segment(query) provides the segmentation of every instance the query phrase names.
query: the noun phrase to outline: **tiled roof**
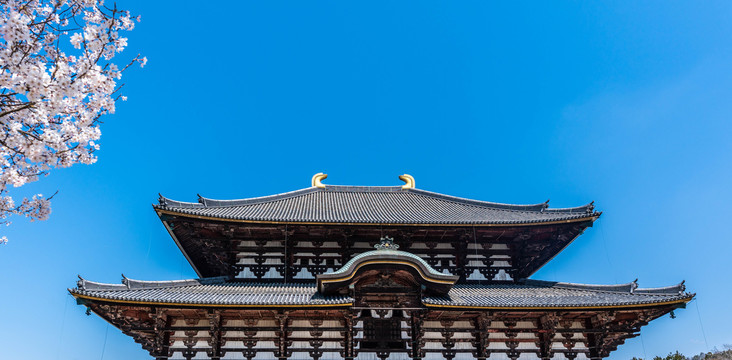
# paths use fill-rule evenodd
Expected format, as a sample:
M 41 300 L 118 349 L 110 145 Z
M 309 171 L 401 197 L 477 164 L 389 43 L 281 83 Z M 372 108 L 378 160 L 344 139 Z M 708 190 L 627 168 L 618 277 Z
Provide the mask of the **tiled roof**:
M 545 307 L 549 308 L 564 307 L 602 307 L 648 305 L 678 301 L 689 300 L 695 295 L 685 292 L 684 284 L 662 288 L 640 289 L 635 282 L 618 285 L 589 285 L 530 280 L 517 284 L 493 285 L 455 285 L 445 297 L 425 297 L 422 302 L 428 305 L 437 305 L 457 307 L 505 307 L 528 308 Z
M 183 305 L 280 306 L 299 306 L 350 305 L 353 301 L 351 297 L 341 295 L 325 296 L 318 294 L 315 285 L 287 284 L 255 284 L 231 281 L 224 277 L 195 280 L 147 282 L 124 279 L 122 285 L 104 284 L 81 280 L 76 288 L 68 290 L 77 297 L 123 302 L 134 302 Z M 531 280 L 516 284 L 465 285 L 454 285 L 446 297 L 428 296 L 423 298 L 423 303 L 429 306 L 539 308 L 603 307 L 649 305 L 664 303 L 689 301 L 695 295 L 686 292 L 683 284 L 664 288 L 640 289 L 633 283 L 621 285 L 584 285 Z
M 599 216 L 592 204 L 574 208 L 548 209 L 548 203 L 529 205 L 509 205 L 461 198 L 415 189 L 403 189 L 399 187 L 369 187 L 328 185 L 324 188 L 313 187 L 276 195 L 238 200 L 216 200 L 200 197 L 198 204 L 174 201 L 161 196 L 159 205 L 154 205 L 156 209 L 175 213 L 224 219 L 273 222 L 361 223 L 388 224 L 513 224 L 536 223 L 571 220 Z
M 314 284 L 310 285 L 300 284 L 253 284 L 227 280 L 227 276 L 203 279 L 174 281 L 140 281 L 124 278 L 122 285 L 97 283 L 81 279 L 77 284 L 77 288 L 69 289 L 72 295 L 121 302 L 133 302 L 196 305 L 208 304 L 213 305 L 251 306 L 268 305 L 303 306 L 348 305 L 354 301 L 351 297 L 337 295 L 325 296 L 318 293 Z

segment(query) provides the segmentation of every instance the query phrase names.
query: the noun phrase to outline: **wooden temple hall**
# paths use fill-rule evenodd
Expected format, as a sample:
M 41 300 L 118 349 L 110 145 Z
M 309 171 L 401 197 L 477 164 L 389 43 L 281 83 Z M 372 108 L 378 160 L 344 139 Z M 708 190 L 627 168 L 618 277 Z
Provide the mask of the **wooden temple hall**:
M 83 305 L 137 341 L 155 359 L 451 359 L 603 359 L 651 321 L 686 305 L 693 297 L 682 284 L 661 288 L 639 288 L 636 282 L 617 285 L 589 285 L 528 279 L 593 224 L 600 215 L 591 204 L 573 208 L 553 209 L 546 203 L 531 205 L 508 205 L 460 198 L 417 189 L 411 176 L 403 175 L 404 186 L 371 187 L 323 185 L 326 174 L 317 174 L 309 188 L 275 195 L 238 200 L 216 200 L 200 197 L 196 203 L 179 202 L 162 197 L 154 208 L 163 224 L 200 278 L 180 281 L 140 281 L 123 277 L 121 284 L 104 284 L 81 279 L 71 293 Z

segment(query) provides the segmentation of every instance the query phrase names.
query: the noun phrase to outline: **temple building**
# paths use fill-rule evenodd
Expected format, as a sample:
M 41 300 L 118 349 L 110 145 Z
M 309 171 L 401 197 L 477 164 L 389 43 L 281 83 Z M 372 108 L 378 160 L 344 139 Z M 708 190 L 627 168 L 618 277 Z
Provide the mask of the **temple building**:
M 177 281 L 140 281 L 123 277 L 121 284 L 103 284 L 80 278 L 76 288 L 68 289 L 78 302 L 131 337 L 156 359 L 374 359 L 604 359 L 628 338 L 638 336 L 642 325 L 684 306 L 694 297 L 682 284 L 660 288 L 639 288 L 636 282 L 617 285 L 591 285 L 537 280 L 530 277 L 586 230 L 600 215 L 592 204 L 571 208 L 551 209 L 548 204 L 512 205 L 466 199 L 417 189 L 411 176 L 403 175 L 404 186 L 369 187 L 324 185 L 325 174 L 316 174 L 310 188 L 269 196 L 237 200 L 216 200 L 200 197 L 196 203 L 180 202 L 161 197 L 154 209 L 167 230 L 200 278 Z

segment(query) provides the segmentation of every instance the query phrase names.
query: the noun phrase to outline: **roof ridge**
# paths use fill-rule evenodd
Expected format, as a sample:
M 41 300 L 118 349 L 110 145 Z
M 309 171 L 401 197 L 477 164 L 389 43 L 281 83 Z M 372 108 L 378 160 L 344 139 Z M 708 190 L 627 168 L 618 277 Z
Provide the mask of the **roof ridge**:
M 235 284 L 242 286 L 251 287 L 258 287 L 281 288 L 297 288 L 301 287 L 306 288 L 313 288 L 317 287 L 317 283 L 305 283 L 289 282 L 285 283 L 273 282 L 257 282 L 249 281 L 245 279 L 237 279 L 235 278 L 228 281 L 228 283 Z
M 323 191 L 323 189 L 315 187 L 310 187 L 282 193 L 250 198 L 226 200 L 221 200 L 206 198 L 199 195 L 199 202 L 203 204 L 206 207 L 216 207 L 239 206 L 258 204 L 269 202 L 273 202 L 309 194 L 315 192 Z
M 614 292 L 648 295 L 682 295 L 685 291 L 685 281 L 675 285 L 651 288 L 640 288 L 638 285 L 638 278 L 632 282 L 621 284 L 590 284 L 548 281 L 527 279 L 522 283 L 529 284 L 533 283 L 550 285 L 551 287 L 578 290 L 586 290 L 608 292 Z
M 258 204 L 282 200 L 316 192 L 395 192 L 406 191 L 399 186 L 365 186 L 343 185 L 328 185 L 324 188 L 312 187 L 300 189 L 282 193 L 249 198 L 233 199 L 225 200 L 209 198 L 198 195 L 198 203 L 178 201 L 160 195 L 159 206 L 186 207 L 198 208 L 202 207 L 206 208 L 215 207 L 238 206 Z
M 128 290 L 149 289 L 172 288 L 200 285 L 208 285 L 225 283 L 231 278 L 228 276 L 224 276 L 194 279 L 158 281 L 151 281 L 128 279 L 123 273 L 121 284 L 115 284 L 96 282 L 87 280 L 79 276 L 79 280 L 76 287 L 80 290 Z
M 400 186 L 373 186 L 351 185 L 327 185 L 320 190 L 325 191 L 345 192 L 349 191 L 358 192 L 403 192 L 407 191 Z
M 421 195 L 462 204 L 505 210 L 524 211 L 536 211 L 541 212 L 548 208 L 548 202 L 533 204 L 510 204 L 493 202 L 471 199 L 450 195 L 419 189 L 407 189 L 407 191 L 416 193 Z
M 536 286 L 574 290 L 582 290 L 598 292 L 621 293 L 641 295 L 685 295 L 685 288 L 684 281 L 678 284 L 664 287 L 650 288 L 639 288 L 636 280 L 632 282 L 621 284 L 589 284 L 549 281 L 545 280 L 525 279 L 513 284 L 496 283 L 492 284 L 456 284 L 453 288 L 488 288 L 501 287 L 510 288 L 517 285 Z
M 686 291 L 685 280 L 678 284 L 669 286 L 662 287 L 646 288 L 639 288 L 635 290 L 635 294 L 654 295 L 660 295 L 677 294 L 681 295 Z
M 595 291 L 628 293 L 632 294 L 637 287 L 637 279 L 632 282 L 621 284 L 588 284 L 580 283 L 560 282 L 541 280 L 526 279 L 521 283 L 528 285 L 534 284 L 544 286 L 574 290 L 586 290 Z
M 551 212 L 572 213 L 579 212 L 600 214 L 594 210 L 595 206 L 593 201 L 587 204 L 575 207 L 557 208 L 548 208 L 544 210 L 547 212 Z
M 310 187 L 287 192 L 257 197 L 239 199 L 221 200 L 208 198 L 198 195 L 198 203 L 182 202 L 173 200 L 160 196 L 160 204 L 157 206 L 176 207 L 194 207 L 201 208 L 237 206 L 257 204 L 281 200 L 308 194 L 314 192 L 321 191 L 322 189 L 314 187 Z M 182 206 L 175 206 L 177 205 L 184 205 Z
M 182 208 L 204 208 L 203 204 L 197 203 L 178 201 L 170 199 L 166 197 L 159 193 L 158 204 L 153 204 L 153 208 L 175 207 Z
M 407 193 L 412 193 L 437 199 L 468 205 L 497 209 L 518 211 L 551 212 L 568 212 L 572 213 L 581 212 L 591 213 L 594 208 L 594 202 L 576 207 L 549 209 L 548 201 L 534 204 L 511 204 L 472 199 L 450 195 L 419 189 L 404 189 L 399 186 L 366 186 L 344 185 L 328 185 L 324 188 L 310 187 L 282 193 L 257 197 L 225 200 L 208 198 L 198 195 L 198 203 L 173 200 L 160 195 L 158 205 L 153 206 L 158 207 L 202 208 L 250 205 L 276 201 L 304 195 L 316 192 L 351 192 L 394 193 L 398 192 Z

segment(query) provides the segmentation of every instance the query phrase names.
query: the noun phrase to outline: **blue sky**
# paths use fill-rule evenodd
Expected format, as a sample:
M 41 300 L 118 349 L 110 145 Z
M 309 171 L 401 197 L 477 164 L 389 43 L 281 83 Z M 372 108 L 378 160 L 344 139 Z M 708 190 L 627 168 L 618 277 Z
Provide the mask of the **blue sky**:
M 645 287 L 671 285 L 684 280 L 698 298 L 674 318 L 659 318 L 612 355 L 611 359 L 659 355 L 678 350 L 691 355 L 732 341 L 732 314 L 729 310 L 732 243 L 729 226 L 732 215 L 732 121 L 732 3 L 727 1 L 529 2 L 358 2 L 244 1 L 217 3 L 118 0 L 117 5 L 142 16 L 142 22 L 129 36 L 130 47 L 120 58 L 140 52 L 150 60 L 144 69 L 133 68 L 124 75 L 126 102 L 119 104 L 117 114 L 104 118 L 98 164 L 59 170 L 34 184 L 18 189 L 15 195 L 56 192 L 50 221 L 31 223 L 19 218 L 3 232 L 11 241 L 0 249 L 0 288 L 4 294 L 0 314 L 0 357 L 11 359 L 147 359 L 140 346 L 96 316 L 87 317 L 66 292 L 80 274 L 91 280 L 118 283 L 121 275 L 150 281 L 196 277 L 152 210 L 159 192 L 176 200 L 195 201 L 196 194 L 225 199 L 267 195 L 307 187 L 314 172 L 327 172 L 329 184 L 398 185 L 397 174 L 412 173 L 420 189 L 483 200 L 514 203 L 538 203 L 550 198 L 552 207 L 581 205 L 593 200 L 603 215 L 595 225 L 533 277 L 539 279 L 605 284 L 635 280 Z

